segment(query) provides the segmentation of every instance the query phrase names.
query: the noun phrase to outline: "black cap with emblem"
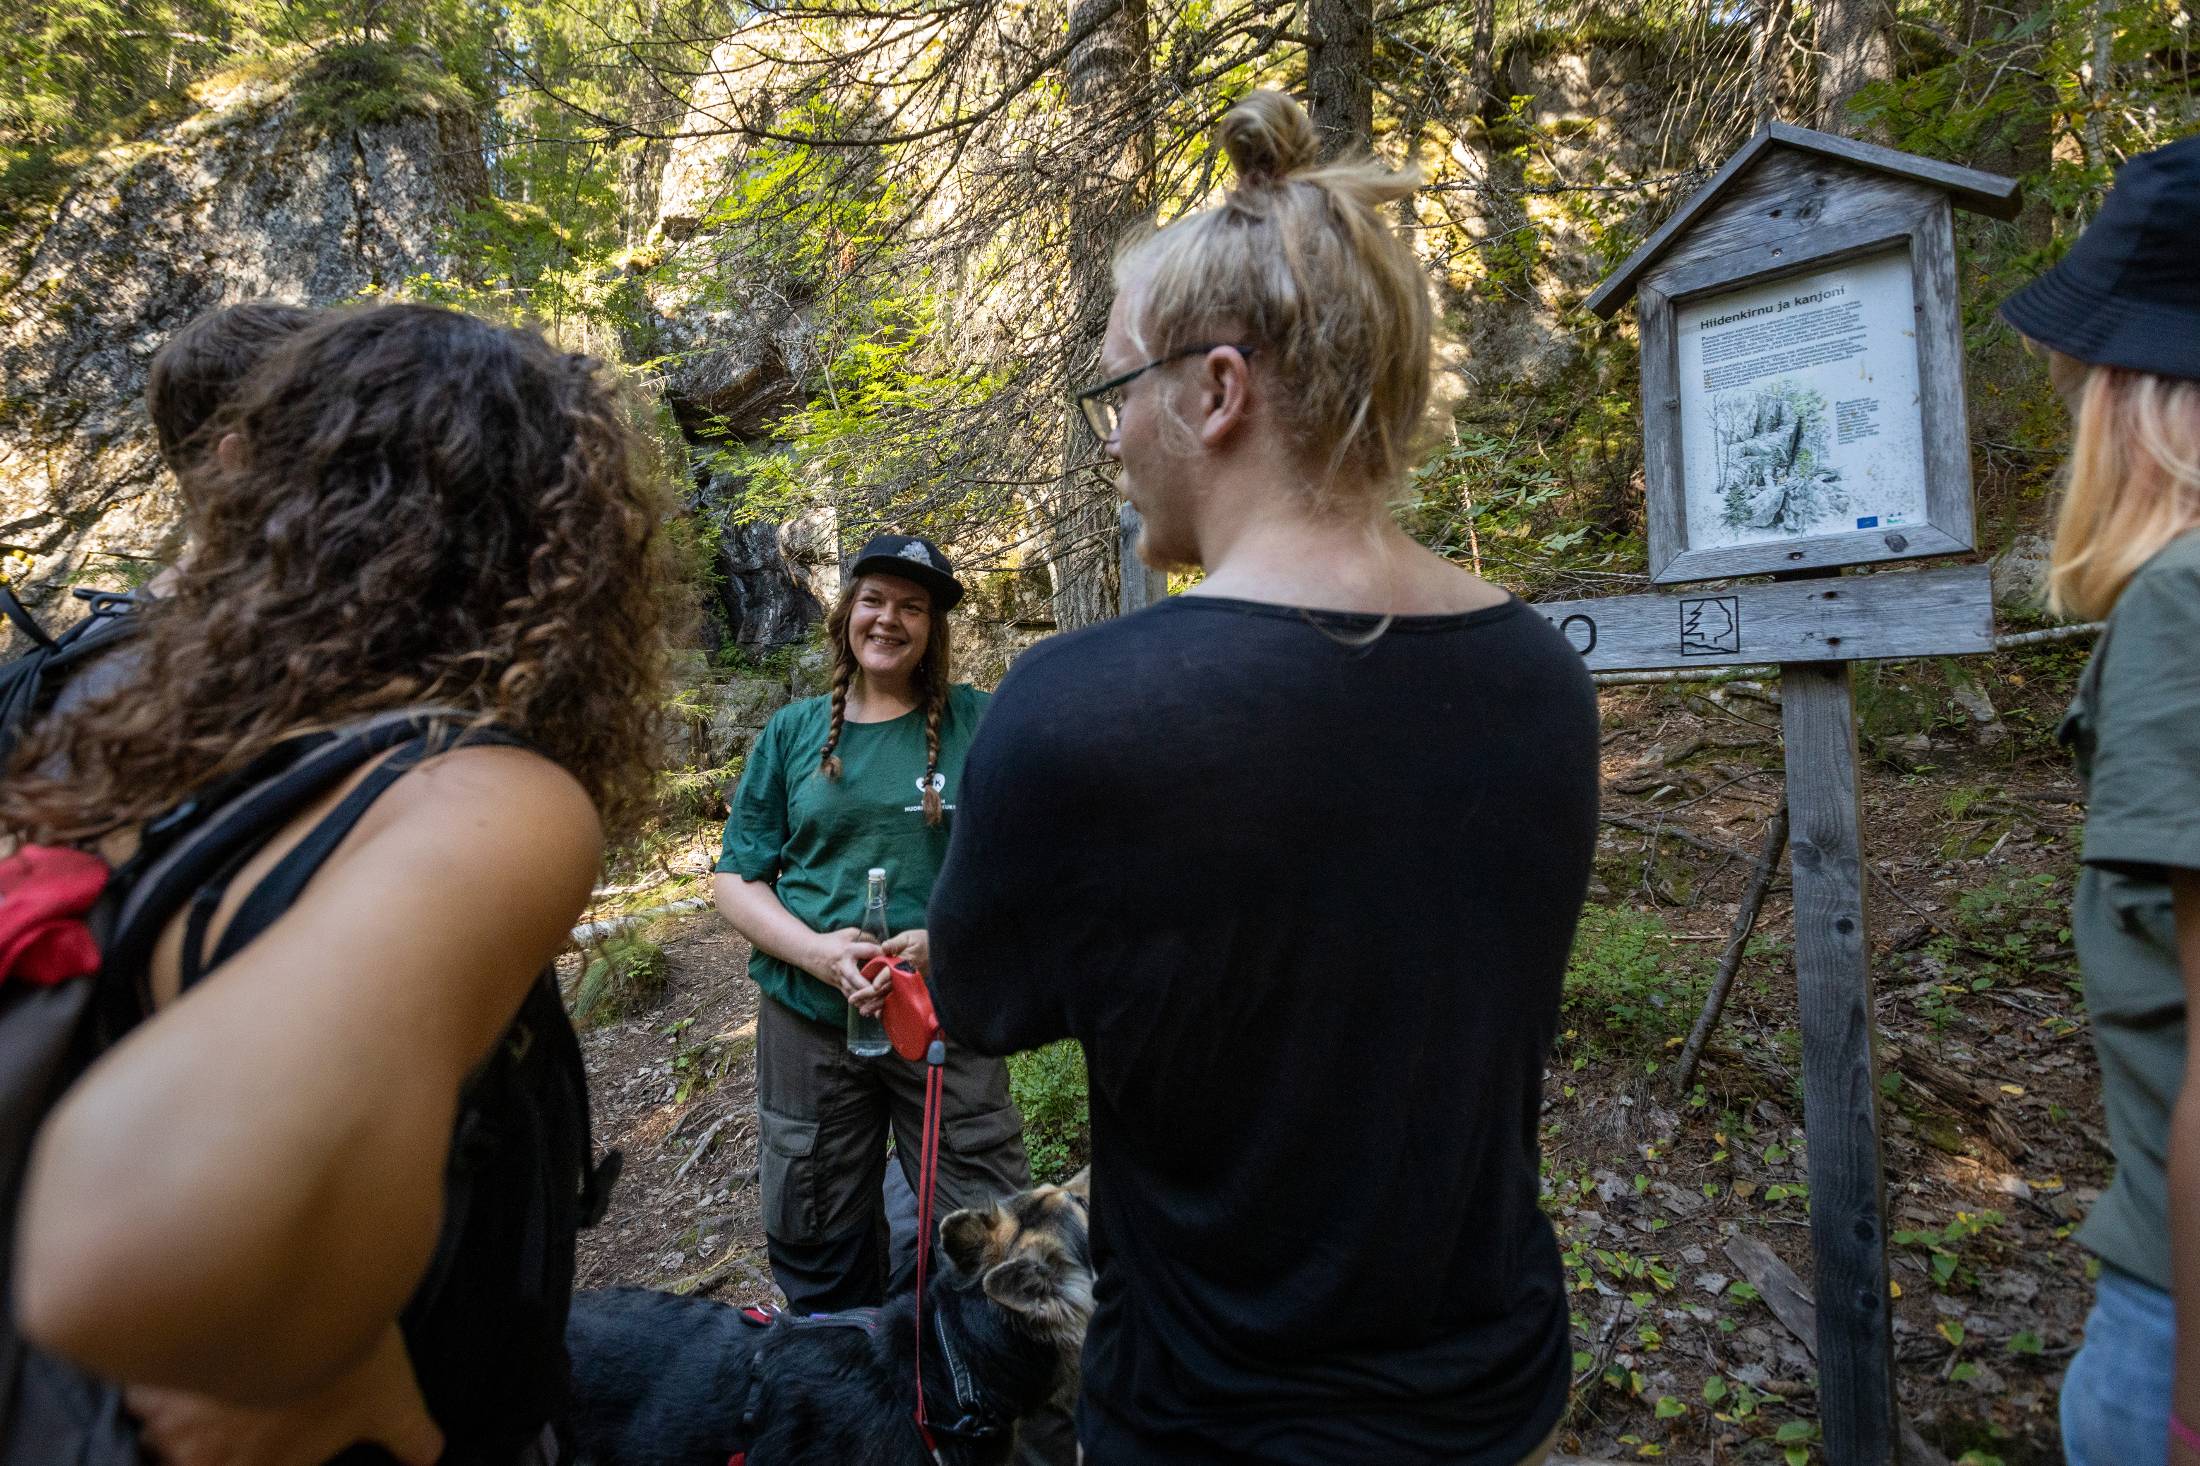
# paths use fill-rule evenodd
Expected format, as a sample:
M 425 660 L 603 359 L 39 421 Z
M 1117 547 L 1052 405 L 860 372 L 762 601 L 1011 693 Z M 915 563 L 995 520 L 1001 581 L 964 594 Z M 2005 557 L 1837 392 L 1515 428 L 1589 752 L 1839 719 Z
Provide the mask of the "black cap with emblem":
M 933 542 L 919 537 L 883 533 L 870 539 L 846 569 L 845 576 L 850 581 L 868 574 L 896 575 L 922 585 L 932 593 L 936 611 L 943 614 L 956 605 L 964 594 L 964 586 L 954 577 L 952 564 Z

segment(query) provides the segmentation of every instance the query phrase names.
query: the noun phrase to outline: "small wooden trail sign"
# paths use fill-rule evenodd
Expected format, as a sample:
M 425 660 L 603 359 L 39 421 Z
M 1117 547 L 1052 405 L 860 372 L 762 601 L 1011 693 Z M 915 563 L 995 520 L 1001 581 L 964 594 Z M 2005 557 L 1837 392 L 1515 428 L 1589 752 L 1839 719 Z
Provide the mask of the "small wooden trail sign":
M 1991 573 L 1987 566 L 1960 566 L 1916 572 L 1734 584 L 1674 595 L 1655 594 L 1537 603 L 1535 608 L 1556 626 L 1595 672 L 1758 664 L 1869 660 L 1989 653 L 1994 649 Z
M 2014 180 L 1775 122 L 1761 130 L 1588 300 L 1605 317 L 1639 300 L 1650 577 L 1667 585 L 1771 573 L 1776 581 L 1539 606 L 1597 671 L 1780 663 L 1823 1433 L 1830 1466 L 1893 1466 L 1898 1448 L 1873 1004 L 1850 661 L 1991 651 L 1991 582 L 1984 566 L 1844 577 L 1841 567 L 1970 550 L 1974 538 L 1952 207 L 2011 218 L 2020 204 Z

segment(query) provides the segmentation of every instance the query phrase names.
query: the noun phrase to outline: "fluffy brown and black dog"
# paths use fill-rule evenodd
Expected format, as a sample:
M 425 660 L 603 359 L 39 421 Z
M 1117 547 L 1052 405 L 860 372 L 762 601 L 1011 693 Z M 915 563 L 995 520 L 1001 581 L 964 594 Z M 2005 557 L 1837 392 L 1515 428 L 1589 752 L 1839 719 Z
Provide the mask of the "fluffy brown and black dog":
M 581 1466 L 725 1466 L 738 1455 L 752 1466 L 924 1466 L 929 1459 L 914 1424 L 916 1299 L 905 1292 L 878 1309 L 812 1317 L 770 1316 L 711 1300 L 635 1288 L 577 1294 L 567 1334 L 576 1385 L 568 1436 Z M 925 1404 L 942 1460 L 952 1466 L 995 1466 L 1010 1459 L 1015 1420 L 1075 1393 L 1078 1358 L 1093 1305 L 1085 1177 L 1064 1187 L 1036 1187 L 989 1207 L 954 1212 L 940 1224 L 939 1266 L 926 1285 L 923 1354 Z

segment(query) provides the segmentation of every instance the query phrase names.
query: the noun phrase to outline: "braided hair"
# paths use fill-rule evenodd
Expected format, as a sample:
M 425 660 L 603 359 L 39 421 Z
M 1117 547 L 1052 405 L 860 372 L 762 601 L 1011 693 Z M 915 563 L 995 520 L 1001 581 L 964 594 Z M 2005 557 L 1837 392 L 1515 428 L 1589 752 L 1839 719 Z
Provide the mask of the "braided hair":
M 935 610 L 930 620 L 926 646 L 914 674 L 915 689 L 925 714 L 927 763 L 922 784 L 922 803 L 926 824 L 937 827 L 945 817 L 942 799 L 934 784 L 940 762 L 940 732 L 952 683 L 951 637 L 947 618 Z M 860 670 L 849 635 L 852 612 L 864 578 L 859 578 L 844 587 L 825 620 L 832 655 L 831 708 L 827 738 L 819 758 L 818 771 L 834 781 L 841 777 L 842 765 L 836 751 L 844 729 L 847 696 Z

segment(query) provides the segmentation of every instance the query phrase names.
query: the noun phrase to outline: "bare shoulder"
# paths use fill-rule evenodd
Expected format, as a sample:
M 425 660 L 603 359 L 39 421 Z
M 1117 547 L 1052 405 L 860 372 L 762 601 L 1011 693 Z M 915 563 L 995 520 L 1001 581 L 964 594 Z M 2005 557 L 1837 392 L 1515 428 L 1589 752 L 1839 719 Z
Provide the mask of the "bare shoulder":
M 513 820 L 542 821 L 553 827 L 582 826 L 599 841 L 602 827 L 586 790 L 573 775 L 551 760 L 529 749 L 509 746 L 462 747 L 430 758 L 395 784 L 391 792 L 396 807 L 419 806 L 469 818 L 490 816 L 507 823 Z
M 362 823 L 353 842 L 362 855 L 379 846 L 396 859 L 430 847 L 441 855 L 436 865 L 460 858 L 475 860 L 487 875 L 506 870 L 553 882 L 592 882 L 604 849 L 601 820 L 585 789 L 570 773 L 535 751 L 508 746 L 460 748 L 434 757 L 395 782 Z

